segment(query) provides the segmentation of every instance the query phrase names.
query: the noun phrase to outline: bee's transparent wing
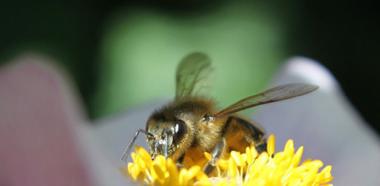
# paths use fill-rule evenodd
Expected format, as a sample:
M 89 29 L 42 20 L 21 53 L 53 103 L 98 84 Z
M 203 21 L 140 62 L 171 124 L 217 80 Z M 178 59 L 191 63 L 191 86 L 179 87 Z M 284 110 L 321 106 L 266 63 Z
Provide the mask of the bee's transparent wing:
M 195 90 L 197 86 L 200 82 L 204 80 L 211 71 L 211 61 L 209 57 L 202 53 L 196 52 L 188 55 L 183 58 L 179 65 L 177 69 L 176 76 L 176 99 L 177 99 L 191 95 Z
M 291 84 L 287 84 L 275 87 L 267 90 L 256 95 L 251 96 L 243 99 L 235 103 L 220 111 L 213 116 L 217 117 L 224 116 L 230 114 L 249 108 L 265 104 L 279 101 L 288 99 L 306 94 L 316 90 L 318 86 L 308 84 L 298 83 Z

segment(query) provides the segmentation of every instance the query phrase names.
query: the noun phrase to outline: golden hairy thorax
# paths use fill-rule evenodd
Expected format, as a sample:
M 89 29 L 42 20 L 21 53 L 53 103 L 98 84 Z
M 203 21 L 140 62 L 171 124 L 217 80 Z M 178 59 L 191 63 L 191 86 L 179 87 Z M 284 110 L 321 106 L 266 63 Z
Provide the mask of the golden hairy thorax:
M 212 153 L 214 149 L 216 144 L 223 140 L 224 145 L 221 150 L 219 158 L 228 158 L 229 153 L 232 151 L 237 151 L 243 153 L 247 147 L 255 146 L 259 152 L 265 150 L 265 142 L 264 135 L 263 131 L 256 126 L 253 122 L 246 120 L 234 115 L 235 116 L 230 116 L 222 123 L 218 123 L 220 127 L 218 134 L 215 139 L 209 141 L 205 144 L 201 143 L 195 143 L 186 150 L 183 157 L 183 163 L 184 167 L 189 167 L 195 164 L 204 167 L 209 163 L 204 154 L 204 152 Z M 205 140 L 210 137 L 208 135 L 202 135 Z M 209 142 L 213 142 L 212 144 Z

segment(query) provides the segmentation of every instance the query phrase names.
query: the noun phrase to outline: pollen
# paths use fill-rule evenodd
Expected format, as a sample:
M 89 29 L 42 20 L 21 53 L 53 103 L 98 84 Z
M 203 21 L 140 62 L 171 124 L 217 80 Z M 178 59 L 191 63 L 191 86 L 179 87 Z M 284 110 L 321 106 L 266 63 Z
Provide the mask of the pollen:
M 136 147 L 135 151 L 131 153 L 132 161 L 126 166 L 121 169 L 124 174 L 137 182 L 149 185 L 196 185 L 200 186 L 217 185 L 241 185 L 245 186 L 252 185 L 272 186 L 283 185 L 320 185 L 324 186 L 331 185 L 333 178 L 331 174 L 332 166 L 330 165 L 325 166 L 321 160 L 308 160 L 301 162 L 304 148 L 302 146 L 295 150 L 293 140 L 288 140 L 283 150 L 275 153 L 275 135 L 270 135 L 267 141 L 267 151 L 259 154 L 254 147 L 247 147 L 244 153 L 235 151 L 231 151 L 228 157 L 217 160 L 215 167 L 217 171 L 216 175 L 210 176 L 203 172 L 199 165 L 194 165 L 189 168 L 185 168 L 177 167 L 176 163 L 170 158 L 165 159 L 164 156 L 158 156 L 153 160 L 145 149 L 141 147 Z M 206 159 L 211 160 L 211 155 L 208 153 L 204 153 Z

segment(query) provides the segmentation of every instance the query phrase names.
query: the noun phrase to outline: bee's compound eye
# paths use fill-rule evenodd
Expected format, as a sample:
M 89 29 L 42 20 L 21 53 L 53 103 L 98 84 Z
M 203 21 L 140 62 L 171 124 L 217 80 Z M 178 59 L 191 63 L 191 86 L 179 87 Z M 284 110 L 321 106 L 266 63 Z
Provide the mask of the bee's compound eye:
M 175 123 L 173 133 L 173 139 L 174 143 L 176 143 L 180 140 L 182 139 L 185 134 L 187 129 L 186 130 L 186 125 L 184 121 L 180 120 L 177 120 Z

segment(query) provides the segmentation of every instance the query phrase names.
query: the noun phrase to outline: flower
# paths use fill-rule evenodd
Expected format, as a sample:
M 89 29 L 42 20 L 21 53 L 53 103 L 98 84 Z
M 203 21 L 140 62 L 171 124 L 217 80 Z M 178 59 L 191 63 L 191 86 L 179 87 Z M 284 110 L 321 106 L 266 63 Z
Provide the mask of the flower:
M 323 162 L 319 160 L 307 160 L 301 163 L 303 148 L 302 146 L 295 151 L 293 140 L 288 140 L 283 151 L 275 153 L 275 135 L 270 135 L 267 141 L 267 151 L 259 154 L 254 147 L 247 147 L 244 153 L 234 151 L 230 152 L 229 157 L 217 161 L 216 166 L 217 176 L 209 176 L 204 173 L 199 165 L 194 165 L 189 168 L 178 168 L 171 158 L 166 159 L 162 156 L 159 156 L 153 160 L 145 149 L 141 147 L 136 147 L 136 151 L 131 154 L 133 161 L 129 163 L 127 167 L 123 167 L 122 170 L 125 174 L 131 176 L 133 180 L 141 182 L 150 185 L 329 185 L 333 178 L 331 174 L 332 165 L 325 166 L 322 170 Z M 205 157 L 211 161 L 211 155 L 205 152 Z

